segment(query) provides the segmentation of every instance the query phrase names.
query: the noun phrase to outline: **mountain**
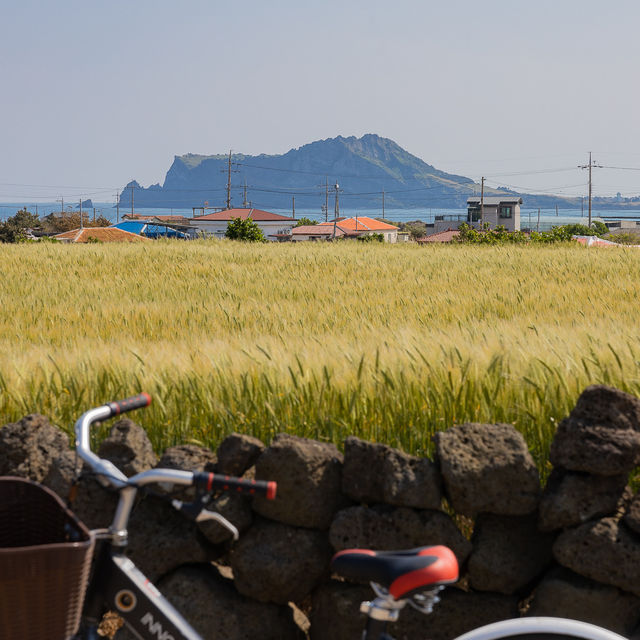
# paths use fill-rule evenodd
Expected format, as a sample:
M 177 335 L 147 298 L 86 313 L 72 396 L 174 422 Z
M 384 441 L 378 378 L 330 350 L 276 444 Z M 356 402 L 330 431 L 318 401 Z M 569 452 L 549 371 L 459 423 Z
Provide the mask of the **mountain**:
M 245 185 L 249 205 L 260 208 L 291 208 L 293 196 L 299 209 L 320 210 L 325 203 L 327 184 L 329 193 L 328 203 L 330 216 L 334 212 L 335 184 L 339 184 L 339 201 L 341 209 L 382 208 L 382 192 L 385 191 L 385 208 L 438 206 L 443 208 L 465 206 L 467 197 L 480 191 L 471 179 L 441 171 L 406 151 L 393 141 L 373 134 L 360 137 L 339 137 L 310 143 L 281 155 L 253 155 L 233 154 L 231 158 L 231 206 L 243 206 Z M 135 207 L 168 207 L 183 208 L 204 206 L 221 207 L 226 206 L 229 156 L 187 154 L 175 157 L 162 186 L 157 184 L 144 189 L 135 181 L 130 182 L 120 194 L 121 207 L 128 207 L 133 196 Z M 496 189 L 485 189 L 486 194 L 497 193 Z
M 133 203 L 137 207 L 186 208 L 205 206 L 223 208 L 227 205 L 227 180 L 231 175 L 230 206 L 243 206 L 246 196 L 247 206 L 266 209 L 291 209 L 294 197 L 296 208 L 303 211 L 320 213 L 327 202 L 329 218 L 333 216 L 337 182 L 340 209 L 382 210 L 383 192 L 385 208 L 465 208 L 467 197 L 480 194 L 480 185 L 469 178 L 441 171 L 406 151 L 393 141 L 374 134 L 367 134 L 360 138 L 340 136 L 310 143 L 281 155 L 257 155 L 232 154 L 230 166 L 227 154 L 207 155 L 188 154 L 175 157 L 162 185 L 154 184 L 145 189 L 134 179 L 120 193 L 120 207 L 127 208 Z M 526 208 L 581 208 L 584 199 L 522 193 L 485 187 L 486 196 L 505 194 L 522 196 Z M 629 210 L 640 208 L 640 197 L 630 198 L 594 198 L 593 205 L 602 208 Z

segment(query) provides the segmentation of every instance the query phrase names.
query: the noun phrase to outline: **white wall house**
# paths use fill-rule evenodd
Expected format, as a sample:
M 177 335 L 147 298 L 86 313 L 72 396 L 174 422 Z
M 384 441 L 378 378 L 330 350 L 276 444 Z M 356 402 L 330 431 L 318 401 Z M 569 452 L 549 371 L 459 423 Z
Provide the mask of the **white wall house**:
M 262 230 L 267 240 L 272 241 L 277 241 L 289 238 L 293 227 L 296 223 L 296 219 L 285 216 L 257 209 L 247 208 L 234 208 L 201 216 L 197 216 L 189 219 L 190 225 L 204 235 L 224 238 L 228 223 L 236 218 L 246 219 L 251 218 Z

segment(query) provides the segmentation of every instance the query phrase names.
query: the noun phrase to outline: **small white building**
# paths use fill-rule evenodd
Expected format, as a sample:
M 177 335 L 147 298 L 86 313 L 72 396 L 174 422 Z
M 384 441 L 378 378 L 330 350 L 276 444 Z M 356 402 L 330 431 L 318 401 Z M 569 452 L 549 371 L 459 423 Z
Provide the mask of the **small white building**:
M 278 214 L 251 208 L 234 208 L 195 217 L 189 219 L 189 223 L 199 233 L 224 239 L 228 223 L 237 218 L 245 219 L 250 218 L 258 225 L 263 232 L 266 239 L 270 241 L 277 241 L 290 238 L 292 228 L 296 223 L 296 219 Z

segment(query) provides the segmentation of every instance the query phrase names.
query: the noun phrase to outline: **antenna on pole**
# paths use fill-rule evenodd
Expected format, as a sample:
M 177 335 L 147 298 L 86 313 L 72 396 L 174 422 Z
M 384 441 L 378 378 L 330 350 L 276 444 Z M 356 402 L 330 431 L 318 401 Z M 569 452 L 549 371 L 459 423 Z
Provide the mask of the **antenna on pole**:
M 590 229 L 592 222 L 592 168 L 602 168 L 602 165 L 595 164 L 592 160 L 592 152 L 589 152 L 589 163 L 586 165 L 579 165 L 578 168 L 584 169 L 589 168 L 588 189 L 588 226 Z

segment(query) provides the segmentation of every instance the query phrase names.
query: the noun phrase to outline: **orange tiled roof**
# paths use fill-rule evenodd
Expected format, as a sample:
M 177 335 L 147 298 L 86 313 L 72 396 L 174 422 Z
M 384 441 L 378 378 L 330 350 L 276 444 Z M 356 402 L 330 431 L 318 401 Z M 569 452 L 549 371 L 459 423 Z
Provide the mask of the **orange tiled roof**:
M 346 230 L 357 231 L 389 231 L 399 229 L 396 226 L 376 220 L 366 216 L 359 216 L 339 220 L 339 226 Z M 319 224 L 326 225 L 333 225 L 333 222 L 325 222 Z
M 446 242 L 450 242 L 456 237 L 460 235 L 460 233 L 458 230 L 454 230 L 448 229 L 448 230 L 429 235 L 418 239 L 417 242 L 424 243 Z
M 128 232 L 118 228 L 110 227 L 93 227 L 91 228 L 80 228 L 55 235 L 54 239 L 76 243 L 87 243 L 91 238 L 102 242 L 151 242 L 151 240 L 136 234 Z
M 207 220 L 214 221 L 229 221 L 238 218 L 245 219 L 250 217 L 253 221 L 289 221 L 294 220 L 293 218 L 257 209 L 245 208 L 234 208 L 230 209 L 192 218 L 192 220 L 197 221 Z

